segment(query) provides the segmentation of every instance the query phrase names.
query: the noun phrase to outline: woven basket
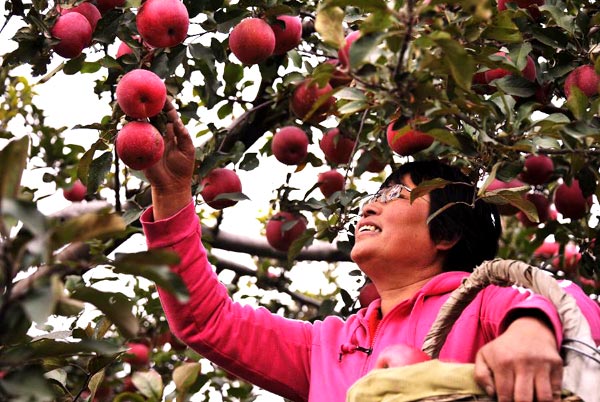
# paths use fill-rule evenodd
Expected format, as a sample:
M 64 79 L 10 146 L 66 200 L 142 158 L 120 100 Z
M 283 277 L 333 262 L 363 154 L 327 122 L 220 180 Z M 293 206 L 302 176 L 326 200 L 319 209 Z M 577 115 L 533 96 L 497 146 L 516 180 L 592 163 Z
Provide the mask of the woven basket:
M 563 401 L 600 402 L 600 352 L 596 347 L 591 335 L 590 327 L 577 305 L 575 299 L 564 291 L 553 277 L 544 271 L 519 261 L 497 259 L 485 262 L 475 269 L 451 295 L 441 309 L 421 348 L 435 360 L 402 367 L 379 369 L 375 369 L 355 383 L 348 391 L 346 402 L 472 401 L 494 401 L 475 383 L 473 374 L 474 364 L 447 363 L 436 360 L 455 321 L 464 309 L 482 289 L 489 285 L 508 286 L 518 285 L 548 298 L 555 306 L 562 322 L 564 339 L 562 346 L 565 366 L 563 372 Z

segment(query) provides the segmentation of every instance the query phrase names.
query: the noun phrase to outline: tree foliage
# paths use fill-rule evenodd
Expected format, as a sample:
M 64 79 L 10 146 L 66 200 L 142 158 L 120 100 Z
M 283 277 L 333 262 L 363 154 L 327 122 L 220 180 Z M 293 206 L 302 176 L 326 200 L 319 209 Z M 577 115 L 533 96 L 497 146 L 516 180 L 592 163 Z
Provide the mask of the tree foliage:
M 495 1 L 329 0 L 300 2 L 292 0 L 183 0 L 192 22 L 186 42 L 170 48 L 149 48 L 137 40 L 136 15 L 141 0 L 133 0 L 104 12 L 94 31 L 92 44 L 78 57 L 62 60 L 51 48 L 58 41 L 49 33 L 59 14 L 56 7 L 70 8 L 80 1 L 6 0 L 6 20 L 19 20 L 21 27 L 12 38 L 16 48 L 3 56 L 1 70 L 0 149 L 0 284 L 3 288 L 0 309 L 0 398 L 19 400 L 98 400 L 147 401 L 209 397 L 210 392 L 221 392 L 223 400 L 253 400 L 255 389 L 212 366 L 170 336 L 153 284 L 161 286 L 186 300 L 186 289 L 167 268 L 177 257 L 162 251 L 116 254 L 112 252 L 140 230 L 137 218 L 150 203 L 148 186 L 142 174 L 122 166 L 113 148 L 118 130 L 128 119 L 114 102 L 115 86 L 122 75 L 136 68 L 150 69 L 163 79 L 186 124 L 201 121 L 206 114 L 216 114 L 223 124 L 209 123 L 192 133 L 198 140 L 195 192 L 201 217 L 217 217 L 215 226 L 205 228 L 206 247 L 245 252 L 255 256 L 256 267 L 248 267 L 210 255 L 219 272 L 234 272 L 227 284 L 233 296 L 239 292 L 243 278 L 253 277 L 258 288 L 290 295 L 291 303 L 257 297 L 255 302 L 290 317 L 312 320 L 331 314 L 347 315 L 359 307 L 349 291 L 339 288 L 330 294 L 308 295 L 290 291 L 289 270 L 301 260 L 333 262 L 325 269 L 332 282 L 334 262 L 347 261 L 352 242 L 353 221 L 366 194 L 359 180 L 381 180 L 393 167 L 410 159 L 440 158 L 458 166 L 482 185 L 472 198 L 515 207 L 536 222 L 537 210 L 523 195 L 536 192 L 552 200 L 559 185 L 577 180 L 585 197 L 591 196 L 595 205 L 580 219 L 552 219 L 543 224 L 526 226 L 514 215 L 503 216 L 504 231 L 500 256 L 538 264 L 579 283 L 591 295 L 600 288 L 598 207 L 600 166 L 600 97 L 575 88 L 566 96 L 563 83 L 578 66 L 591 65 L 599 73 L 600 12 L 595 1 L 547 0 L 541 7 L 519 8 L 510 2 L 501 12 Z M 337 165 L 312 152 L 296 170 L 337 168 L 345 174 L 346 188 L 328 198 L 318 197 L 315 186 L 299 189 L 287 182 L 274 184 L 270 216 L 279 210 L 298 211 L 310 220 L 309 230 L 285 253 L 270 249 L 266 242 L 244 240 L 219 231 L 219 222 L 227 216 L 202 205 L 199 182 L 214 168 L 227 166 L 251 172 L 272 155 L 270 144 L 273 133 L 287 124 L 303 128 L 314 145 L 333 126 L 356 141 L 350 163 Z M 33 86 L 14 71 L 27 65 L 39 86 L 58 74 L 73 75 L 102 72 L 93 91 L 111 100 L 111 115 L 99 116 L 95 124 L 79 126 L 97 131 L 97 139 L 89 149 L 65 143 L 65 129 L 47 126 L 43 110 L 36 107 Z M 230 52 L 227 33 L 243 19 L 252 15 L 271 21 L 280 14 L 300 15 L 303 22 L 302 44 L 283 55 L 272 56 L 255 67 L 243 66 Z M 361 35 L 350 48 L 346 84 L 334 88 L 335 108 L 323 122 L 310 117 L 328 97 L 319 98 L 303 121 L 291 111 L 291 99 L 296 86 L 308 77 L 323 86 L 341 71 L 334 63 L 348 33 L 359 30 Z M 39 189 L 21 186 L 22 171 L 33 166 L 48 168 L 42 180 L 65 189 L 77 178 L 87 186 L 87 202 L 73 213 L 47 217 L 38 210 Z M 506 182 L 519 178 L 529 155 L 547 155 L 553 160 L 554 170 L 547 182 L 508 189 L 487 189 L 496 178 Z M 390 123 L 402 133 L 412 126 L 436 139 L 430 148 L 408 157 L 393 153 L 385 138 Z M 127 345 L 134 340 L 151 348 L 151 362 L 141 368 L 127 362 Z M 551 234 L 560 247 L 556 257 L 533 254 Z M 130 295 L 98 286 L 126 278 L 134 292 Z M 70 321 L 69 331 L 55 331 L 48 320 L 56 315 Z M 436 181 L 423 183 L 412 195 L 416 197 L 448 183 Z M 504 68 L 508 73 L 489 83 L 479 80 L 485 72 Z M 565 265 L 567 247 L 578 246 L 577 266 Z M 134 52 L 118 59 L 113 50 L 120 41 L 128 44 Z M 535 78 L 530 81 L 523 73 L 530 56 L 535 64 Z M 375 158 L 387 166 L 377 175 L 366 169 Z M 102 267 L 109 273 L 101 280 L 87 275 L 88 271 Z M 16 123 L 26 126 L 26 135 L 17 135 L 10 127 Z M 158 115 L 151 122 L 164 131 L 164 116 Z M 47 69 L 56 57 L 62 61 L 56 69 Z M 99 313 L 90 318 L 86 304 Z M 31 335 L 34 326 L 44 335 Z

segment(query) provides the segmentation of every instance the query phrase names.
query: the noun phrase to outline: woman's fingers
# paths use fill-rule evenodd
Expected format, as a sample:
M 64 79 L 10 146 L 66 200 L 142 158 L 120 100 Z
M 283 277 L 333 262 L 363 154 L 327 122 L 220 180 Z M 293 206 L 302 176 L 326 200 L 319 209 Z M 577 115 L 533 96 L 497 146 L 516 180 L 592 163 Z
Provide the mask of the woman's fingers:
M 494 385 L 494 380 L 492 372 L 484 358 L 483 354 L 480 351 L 476 356 L 475 364 L 475 368 L 474 372 L 476 381 L 486 392 L 490 396 L 494 396 L 496 392 Z

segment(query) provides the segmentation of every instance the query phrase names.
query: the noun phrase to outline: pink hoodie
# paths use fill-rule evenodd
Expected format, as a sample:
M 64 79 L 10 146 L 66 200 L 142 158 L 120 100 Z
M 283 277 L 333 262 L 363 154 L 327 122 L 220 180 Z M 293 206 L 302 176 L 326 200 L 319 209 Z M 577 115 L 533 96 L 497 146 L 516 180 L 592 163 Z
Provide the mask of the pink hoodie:
M 199 353 L 224 369 L 264 389 L 294 401 L 315 401 L 344 402 L 348 387 L 372 369 L 380 351 L 390 344 L 405 343 L 419 349 L 441 306 L 467 273 L 463 272 L 449 272 L 438 275 L 424 286 L 413 298 L 398 305 L 378 323 L 373 335 L 369 331 L 369 318 L 378 313 L 380 300 L 345 320 L 334 315 L 313 323 L 285 318 L 273 314 L 263 307 L 257 309 L 232 302 L 210 265 L 200 239 L 200 225 L 192 203 L 169 219 L 153 222 L 152 208 L 141 216 L 149 248 L 171 248 L 181 256 L 181 262 L 172 269 L 181 276 L 190 291 L 190 301 L 182 304 L 164 290 L 159 290 L 161 300 L 172 331 L 179 338 Z M 515 289 L 490 286 L 480 293 L 457 320 L 440 354 L 440 360 L 473 363 L 477 349 L 496 337 L 506 328 L 508 315 L 518 309 L 536 309 L 546 314 L 554 326 L 557 338 L 561 342 L 561 324 L 553 307 L 542 297 Z M 600 307 L 575 286 L 567 286 L 574 293 L 590 322 L 596 342 L 600 341 Z

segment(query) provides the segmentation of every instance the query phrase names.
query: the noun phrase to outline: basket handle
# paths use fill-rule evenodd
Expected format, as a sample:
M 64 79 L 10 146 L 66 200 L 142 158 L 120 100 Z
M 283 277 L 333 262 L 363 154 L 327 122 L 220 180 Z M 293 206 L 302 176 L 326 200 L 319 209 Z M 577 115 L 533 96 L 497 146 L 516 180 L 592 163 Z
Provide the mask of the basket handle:
M 563 326 L 563 334 L 565 341 L 571 339 L 588 348 L 586 353 L 592 355 L 591 359 L 586 357 L 585 354 L 573 347 L 565 348 L 563 387 L 575 393 L 587 401 L 600 401 L 600 365 L 593 359 L 600 359 L 600 352 L 596 349 L 588 322 L 578 307 L 574 298 L 563 290 L 555 279 L 547 272 L 520 261 L 497 259 L 483 263 L 475 269 L 451 295 L 442 307 L 435 321 L 425 339 L 422 349 L 434 358 L 438 357 L 444 343 L 455 321 L 465 308 L 483 288 L 489 285 L 506 286 L 515 285 L 525 287 L 549 299 L 555 306 Z

